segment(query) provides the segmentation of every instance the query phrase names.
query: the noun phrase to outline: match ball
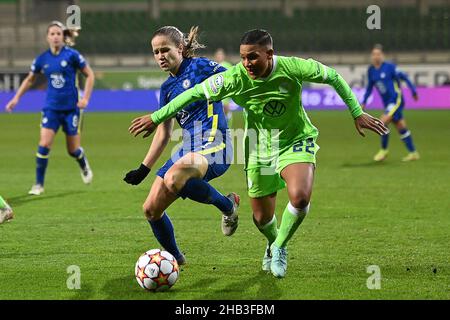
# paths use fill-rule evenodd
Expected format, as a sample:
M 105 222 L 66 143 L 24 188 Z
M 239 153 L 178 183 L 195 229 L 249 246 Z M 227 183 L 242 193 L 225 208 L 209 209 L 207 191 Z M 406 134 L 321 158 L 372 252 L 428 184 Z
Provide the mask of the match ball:
M 138 283 L 142 288 L 151 291 L 163 291 L 167 290 L 175 284 L 179 276 L 179 267 L 177 262 L 173 255 L 166 251 L 158 249 L 151 249 L 140 256 L 135 265 L 135 276 Z

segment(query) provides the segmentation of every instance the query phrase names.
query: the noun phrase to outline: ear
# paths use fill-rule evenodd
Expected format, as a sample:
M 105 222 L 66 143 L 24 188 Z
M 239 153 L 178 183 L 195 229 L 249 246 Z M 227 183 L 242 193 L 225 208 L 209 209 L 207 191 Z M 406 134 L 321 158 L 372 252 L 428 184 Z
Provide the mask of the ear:
M 273 59 L 274 52 L 273 48 L 268 49 L 266 50 L 266 54 L 268 59 L 269 60 Z

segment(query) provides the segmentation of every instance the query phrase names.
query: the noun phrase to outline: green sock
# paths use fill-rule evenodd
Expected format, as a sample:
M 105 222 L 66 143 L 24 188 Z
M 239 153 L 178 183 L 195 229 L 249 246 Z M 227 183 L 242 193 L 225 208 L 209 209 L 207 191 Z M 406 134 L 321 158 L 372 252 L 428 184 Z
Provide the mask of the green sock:
M 282 219 L 278 235 L 275 241 L 275 245 L 280 248 L 286 246 L 288 241 L 289 241 L 302 222 L 304 218 L 309 210 L 310 205 L 309 205 L 302 209 L 297 209 L 292 206 L 289 202 L 283 213 Z
M 274 215 L 271 221 L 266 224 L 262 226 L 258 225 L 254 219 L 255 224 L 259 230 L 267 239 L 269 243 L 269 245 L 273 243 L 277 237 L 278 232 L 276 215 L 274 213 Z

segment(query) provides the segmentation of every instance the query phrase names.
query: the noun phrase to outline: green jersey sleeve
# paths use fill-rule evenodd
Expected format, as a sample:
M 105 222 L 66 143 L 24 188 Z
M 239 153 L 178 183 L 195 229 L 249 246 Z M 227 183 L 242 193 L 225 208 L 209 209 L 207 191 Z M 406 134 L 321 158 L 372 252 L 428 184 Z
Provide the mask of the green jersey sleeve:
M 202 92 L 197 91 L 195 87 L 192 88 L 187 90 L 176 97 L 160 109 L 150 115 L 153 122 L 158 125 L 163 122 L 171 118 L 177 114 L 183 107 L 187 106 L 192 103 L 199 100 L 206 99 Z
M 184 107 L 196 101 L 200 100 L 219 101 L 236 93 L 237 73 L 236 67 L 232 67 L 224 72 L 216 74 L 182 93 L 172 100 L 167 104 L 157 111 L 151 114 L 152 121 L 157 125 L 171 118 Z
M 337 73 L 335 69 L 329 67 L 317 61 L 310 59 L 293 58 L 294 69 L 293 69 L 297 77 L 302 81 L 328 84 L 333 87 L 347 106 L 353 118 L 356 118 L 361 115 L 363 111 L 356 97 L 349 86 L 343 78 Z

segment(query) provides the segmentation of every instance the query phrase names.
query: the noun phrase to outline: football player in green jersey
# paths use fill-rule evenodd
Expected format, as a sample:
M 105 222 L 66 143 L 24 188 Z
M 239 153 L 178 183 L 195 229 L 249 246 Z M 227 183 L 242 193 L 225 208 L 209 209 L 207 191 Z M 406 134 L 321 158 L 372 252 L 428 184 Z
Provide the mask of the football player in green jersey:
M 287 57 L 274 55 L 272 38 L 267 31 L 257 29 L 246 32 L 241 40 L 240 47 L 241 62 L 224 72 L 215 75 L 180 95 L 165 106 L 149 116 L 135 119 L 129 129 L 132 134 L 137 135 L 145 131 L 144 137 L 150 135 L 158 125 L 174 115 L 184 106 L 197 100 L 204 99 L 215 101 L 230 97 L 244 109 L 246 135 L 245 142 L 245 167 L 248 183 L 248 190 L 255 224 L 268 240 L 262 267 L 266 271 L 271 271 L 274 276 L 280 278 L 285 276 L 287 268 L 287 243 L 302 222 L 309 210 L 314 176 L 316 152 L 320 149 L 316 143 L 318 131 L 311 123 L 301 103 L 302 82 L 326 83 L 333 87 L 348 107 L 354 120 L 357 131 L 364 137 L 364 129 L 368 129 L 382 135 L 389 132 L 388 128 L 379 120 L 364 112 L 347 83 L 335 70 L 312 59 L 305 60 L 295 57 Z M 277 192 L 287 186 L 289 202 L 284 210 L 279 228 L 276 221 L 275 206 Z

